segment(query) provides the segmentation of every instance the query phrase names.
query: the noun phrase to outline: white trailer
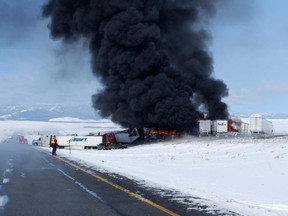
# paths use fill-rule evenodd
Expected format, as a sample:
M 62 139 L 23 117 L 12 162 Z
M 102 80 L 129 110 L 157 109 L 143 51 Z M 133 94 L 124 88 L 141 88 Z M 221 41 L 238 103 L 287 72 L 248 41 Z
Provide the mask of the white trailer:
M 102 136 L 69 136 L 59 135 L 57 136 L 56 136 L 59 148 L 87 149 L 96 149 L 98 145 L 102 142 Z M 51 135 L 43 135 L 40 137 L 40 141 L 39 145 L 42 146 L 49 147 L 50 145 L 51 139 Z
M 249 124 L 247 123 L 241 122 L 241 127 L 240 132 L 243 134 L 248 134 L 249 128 Z
M 63 142 L 58 142 L 60 146 L 60 143 L 63 148 L 73 148 L 96 149 L 98 145 L 102 142 L 102 136 L 74 136 L 67 140 L 68 137 L 63 137 Z
M 217 133 L 215 134 L 222 133 L 227 133 L 228 131 L 228 120 L 214 120 L 212 123 L 212 129 L 213 133 Z
M 264 118 L 260 115 L 252 115 L 254 116 L 250 116 L 250 132 L 253 134 L 272 134 L 273 132 L 273 126 L 272 122 L 269 121 Z
M 211 134 L 211 120 L 199 120 L 199 134 L 202 135 L 207 135 Z

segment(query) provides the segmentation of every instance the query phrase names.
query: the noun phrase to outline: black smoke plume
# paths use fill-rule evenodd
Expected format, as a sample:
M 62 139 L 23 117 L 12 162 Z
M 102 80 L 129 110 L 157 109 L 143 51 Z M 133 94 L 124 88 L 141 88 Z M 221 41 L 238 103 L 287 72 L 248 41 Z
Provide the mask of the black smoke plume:
M 226 119 L 228 115 L 226 104 L 221 101 L 222 97 L 228 96 L 228 89 L 222 81 L 212 78 L 213 61 L 207 50 L 207 44 L 210 40 L 210 36 L 202 25 L 214 11 L 214 5 L 217 0 L 50 0 L 43 8 L 43 17 L 51 17 L 50 29 L 53 39 L 61 39 L 66 42 L 74 42 L 82 38 L 89 39 L 93 72 L 102 82 L 104 87 L 102 91 L 92 96 L 93 107 L 99 111 L 103 117 L 111 117 L 112 121 L 120 124 L 125 127 L 154 127 L 162 129 L 190 129 L 195 126 L 202 114 L 200 110 L 205 110 L 210 118 Z

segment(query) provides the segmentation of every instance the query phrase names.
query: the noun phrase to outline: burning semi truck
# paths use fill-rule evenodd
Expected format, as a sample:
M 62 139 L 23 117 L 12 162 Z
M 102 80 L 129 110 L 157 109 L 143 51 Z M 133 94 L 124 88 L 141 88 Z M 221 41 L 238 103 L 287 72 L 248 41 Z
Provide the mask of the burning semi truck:
M 207 135 L 218 135 L 230 133 L 234 135 L 236 135 L 239 133 L 243 134 L 247 134 L 248 132 L 249 124 L 243 122 L 239 119 L 219 120 L 211 120 L 205 119 L 207 120 L 199 120 L 199 134 L 200 136 Z
M 180 130 L 172 129 L 168 130 L 153 128 L 131 128 L 126 130 L 116 131 L 99 132 L 98 136 L 102 136 L 102 143 L 97 146 L 98 150 L 106 149 L 110 149 L 127 148 L 129 144 L 137 144 L 158 142 L 165 141 L 174 140 L 174 139 L 189 135 L 196 135 L 196 133 L 188 130 Z M 214 135 L 227 134 L 231 132 L 235 132 L 234 135 L 238 133 L 248 133 L 248 124 L 244 123 L 239 120 L 199 120 L 199 132 L 200 136 L 207 135 Z
M 100 150 L 105 149 L 110 149 L 127 148 L 128 144 L 132 144 L 151 143 L 156 142 L 167 141 L 189 135 L 195 135 L 199 134 L 200 136 L 209 135 L 216 135 L 214 136 L 231 134 L 234 136 L 240 134 L 247 134 L 250 126 L 239 119 L 235 118 L 234 119 L 224 120 L 211 120 L 207 119 L 199 120 L 199 131 L 191 130 L 162 129 L 152 128 L 132 128 L 124 130 L 118 131 L 109 131 L 99 132 L 98 136 L 102 136 L 102 143 L 96 147 Z
M 172 140 L 185 134 L 183 133 L 185 132 L 180 132 L 176 130 L 167 130 L 152 128 L 154 129 L 148 128 L 130 128 L 128 129 L 119 131 L 115 131 L 99 132 L 98 136 L 102 136 L 102 143 L 97 146 L 98 150 L 106 149 L 112 149 L 127 148 L 129 144 L 138 144 L 149 143 Z
M 97 147 L 98 150 L 103 150 L 103 149 L 107 150 L 108 149 L 112 149 L 127 148 L 127 144 L 131 144 L 137 142 L 135 141 L 139 141 L 143 136 L 143 132 L 142 129 L 136 128 L 132 128 L 130 129 L 118 131 L 103 131 L 98 133 L 98 136 L 102 136 L 102 143 L 100 143 Z
M 168 141 L 183 137 L 183 136 L 196 135 L 195 131 L 189 130 L 164 129 L 150 128 L 129 128 L 124 130 L 108 131 L 102 131 L 92 136 L 57 136 L 58 142 L 60 148 L 77 148 L 105 150 L 116 149 L 122 149 L 126 148 L 130 145 Z M 273 134 L 273 124 L 260 116 L 250 116 L 250 125 L 237 118 L 232 118 L 227 120 L 223 119 L 219 120 L 202 119 L 198 121 L 199 127 L 198 132 L 199 136 L 211 136 L 229 135 L 236 136 L 240 134 L 248 135 L 250 129 L 251 134 Z M 40 145 L 37 141 L 37 145 L 49 146 L 51 141 L 51 135 L 46 135 L 39 138 Z
M 129 143 L 130 144 L 137 144 L 154 142 L 161 141 L 165 141 L 174 139 L 177 135 L 176 130 L 161 130 L 157 129 L 139 128 L 129 128 L 129 129 L 118 131 L 99 132 L 98 136 L 99 135 L 102 136 L 102 143 L 97 146 L 98 150 L 107 149 L 112 149 L 127 148 Z

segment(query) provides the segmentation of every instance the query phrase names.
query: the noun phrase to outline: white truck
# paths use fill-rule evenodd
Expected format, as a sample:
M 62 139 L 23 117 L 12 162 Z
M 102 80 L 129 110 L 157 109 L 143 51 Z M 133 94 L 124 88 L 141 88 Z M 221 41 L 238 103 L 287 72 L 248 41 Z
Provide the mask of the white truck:
M 253 134 L 272 134 L 273 132 L 273 126 L 272 122 L 269 121 L 264 118 L 260 115 L 253 115 L 251 116 L 250 117 L 250 132 Z
M 205 135 L 210 135 L 211 133 L 211 120 L 199 120 L 199 134 L 200 136 Z

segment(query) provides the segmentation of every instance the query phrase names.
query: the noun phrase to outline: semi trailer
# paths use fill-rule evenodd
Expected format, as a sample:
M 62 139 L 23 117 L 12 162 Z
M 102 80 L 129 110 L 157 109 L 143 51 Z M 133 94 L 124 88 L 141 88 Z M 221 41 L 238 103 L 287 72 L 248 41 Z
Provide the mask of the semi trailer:
M 273 126 L 272 122 L 269 121 L 264 118 L 260 115 L 253 115 L 251 116 L 250 117 L 250 132 L 253 134 L 272 134 L 273 132 Z
M 56 136 L 58 144 L 58 147 L 62 149 L 68 148 L 81 149 L 96 149 L 98 144 L 101 143 L 102 137 L 100 136 L 79 136 L 59 135 L 57 136 Z M 41 135 L 37 142 L 37 145 L 41 146 L 50 147 L 51 143 L 52 135 Z

